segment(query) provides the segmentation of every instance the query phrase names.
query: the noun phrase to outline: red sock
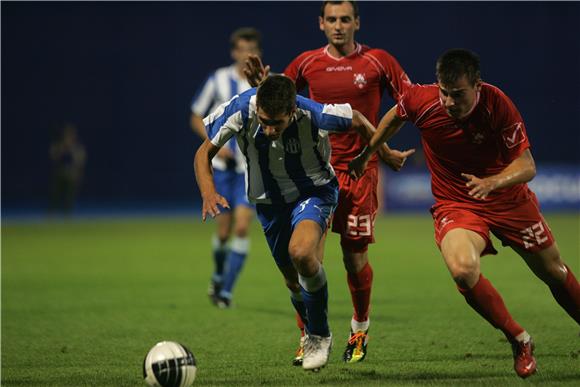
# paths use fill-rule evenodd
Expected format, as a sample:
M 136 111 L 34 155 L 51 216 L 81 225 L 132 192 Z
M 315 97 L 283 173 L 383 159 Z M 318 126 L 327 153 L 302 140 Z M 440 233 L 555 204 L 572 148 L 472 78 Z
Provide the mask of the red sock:
M 569 267 L 565 265 L 567 269 L 567 275 L 564 283 L 550 286 L 550 289 L 554 297 L 561 307 L 580 325 L 580 285 Z
M 373 270 L 368 262 L 359 273 L 355 274 L 347 273 L 347 279 L 354 308 L 354 318 L 356 321 L 363 322 L 368 320 L 370 305 L 370 299 L 373 276 Z
M 458 289 L 464 296 L 468 304 L 475 310 L 493 326 L 503 332 L 507 338 L 512 340 L 525 330 L 513 320 L 506 307 L 500 295 L 490 282 L 484 276 L 480 274 L 479 280 L 472 288 L 467 290 L 458 287 Z
M 301 318 L 299 313 L 297 311 L 296 313 L 296 319 L 297 325 L 301 332 L 301 337 L 305 335 L 305 326 Z

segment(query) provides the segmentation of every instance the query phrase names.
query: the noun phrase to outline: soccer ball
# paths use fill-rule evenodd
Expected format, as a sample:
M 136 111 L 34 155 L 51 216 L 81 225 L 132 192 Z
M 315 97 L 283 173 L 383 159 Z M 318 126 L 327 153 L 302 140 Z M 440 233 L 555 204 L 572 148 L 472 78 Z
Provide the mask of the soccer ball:
M 188 387 L 192 385 L 195 379 L 197 368 L 195 358 L 189 349 L 183 345 L 176 342 L 168 341 L 164 341 L 156 344 L 147 354 L 143 363 L 143 376 L 147 385 L 155 387 Z

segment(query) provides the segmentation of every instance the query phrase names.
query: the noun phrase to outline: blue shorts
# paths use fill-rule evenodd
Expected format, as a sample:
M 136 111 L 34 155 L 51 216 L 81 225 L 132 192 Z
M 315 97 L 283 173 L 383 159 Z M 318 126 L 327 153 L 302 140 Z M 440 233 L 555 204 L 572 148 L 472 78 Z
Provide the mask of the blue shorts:
M 338 198 L 338 183 L 334 181 L 322 187 L 319 187 L 316 191 L 309 195 L 301 198 L 295 202 L 287 204 L 256 204 L 257 216 L 260 221 L 270 249 L 276 263 L 280 267 L 286 267 L 292 264 L 289 254 L 288 248 L 292 233 L 297 224 L 304 220 L 312 220 L 318 223 L 321 227 L 322 233 L 326 232 L 331 217 L 336 207 Z
M 249 202 L 247 198 L 245 184 L 245 173 L 238 173 L 233 170 L 222 171 L 215 168 L 213 172 L 214 182 L 217 192 L 227 200 L 232 210 L 239 206 L 245 206 L 253 209 L 253 207 Z M 224 211 L 228 211 L 226 208 Z

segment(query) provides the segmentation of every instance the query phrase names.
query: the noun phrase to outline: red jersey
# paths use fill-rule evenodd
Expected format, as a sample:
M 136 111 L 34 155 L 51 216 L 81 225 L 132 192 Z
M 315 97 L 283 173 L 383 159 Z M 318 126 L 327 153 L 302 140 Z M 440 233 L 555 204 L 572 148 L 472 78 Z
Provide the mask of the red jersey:
M 356 43 L 356 49 L 349 55 L 342 58 L 335 58 L 328 53 L 328 45 L 318 49 L 304 52 L 292 61 L 285 70 L 284 74 L 294 80 L 299 91 L 308 85 L 310 98 L 318 102 L 330 104 L 339 103 L 348 103 L 355 109 L 362 113 L 375 127 L 378 122 L 381 99 L 385 89 L 394 100 L 398 101 L 404 91 L 410 84 L 409 78 L 394 57 L 382 49 L 375 49 Z M 348 162 L 358 155 L 366 144 L 365 140 L 360 137 L 357 132 L 352 129 L 347 132 L 330 134 L 332 152 L 331 163 L 335 169 L 348 171 Z M 375 155 L 369 164 L 376 166 L 378 161 Z
M 492 85 L 484 83 L 472 112 L 465 118 L 458 120 L 448 115 L 439 96 L 438 85 L 414 85 L 408 88 L 397 105 L 397 115 L 401 118 L 412 122 L 419 128 L 427 164 L 432 176 L 432 192 L 437 202 L 446 201 L 453 201 L 471 204 L 485 204 L 529 200 L 530 194 L 526 184 L 521 184 L 491 192 L 484 201 L 468 196 L 470 188 L 466 187 L 466 181 L 460 173 L 467 173 L 482 178 L 499 173 L 530 147 L 522 117 L 513 103 L 501 90 Z

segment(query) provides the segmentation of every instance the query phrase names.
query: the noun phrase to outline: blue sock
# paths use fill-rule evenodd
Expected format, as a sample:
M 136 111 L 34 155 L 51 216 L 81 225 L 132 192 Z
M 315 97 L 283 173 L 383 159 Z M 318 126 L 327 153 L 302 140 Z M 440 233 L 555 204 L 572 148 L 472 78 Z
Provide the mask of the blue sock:
M 299 274 L 299 280 L 301 287 L 302 295 L 307 312 L 308 320 L 307 329 L 308 333 L 325 337 L 329 336 L 330 332 L 328 324 L 327 312 L 328 306 L 328 290 L 326 277 L 323 269 L 321 265 L 318 273 L 313 277 L 304 277 Z
M 220 283 L 222 282 L 222 278 L 224 271 L 225 263 L 228 251 L 225 243 L 222 244 L 215 234 L 212 240 L 213 251 L 213 255 L 215 267 L 214 273 L 212 277 L 213 281 Z
M 227 256 L 227 268 L 225 271 L 222 289 L 219 296 L 231 299 L 234 285 L 243 267 L 247 255 L 249 244 L 249 240 L 246 238 L 239 238 L 235 237 L 232 241 L 229 254 Z
M 290 298 L 293 305 L 295 309 L 300 316 L 305 326 L 305 328 L 308 324 L 307 312 L 305 304 L 303 300 L 302 293 L 300 292 L 296 293 L 292 292 Z

